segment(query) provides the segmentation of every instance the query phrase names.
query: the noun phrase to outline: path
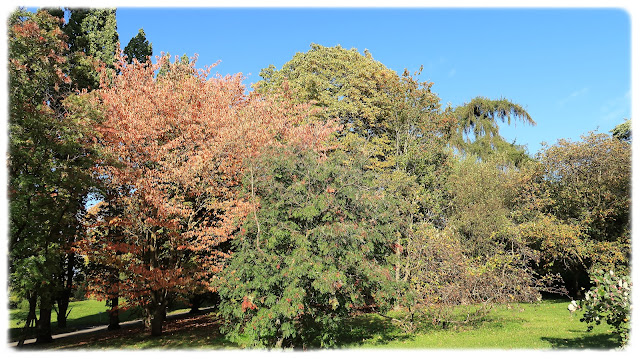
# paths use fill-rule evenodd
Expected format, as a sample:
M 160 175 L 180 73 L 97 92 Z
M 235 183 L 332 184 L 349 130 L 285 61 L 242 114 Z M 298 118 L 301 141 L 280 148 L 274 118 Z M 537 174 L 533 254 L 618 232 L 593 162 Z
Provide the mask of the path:
M 108 325 L 101 325 L 97 326 L 81 329 L 74 331 L 52 335 L 53 340 L 60 338 L 104 331 L 107 331 Z M 167 320 L 172 319 L 176 319 L 193 315 L 200 315 L 212 311 L 215 307 L 207 307 L 205 308 L 201 308 L 197 314 L 190 314 L 188 311 L 169 314 L 167 314 Z M 120 327 L 125 327 L 142 324 L 142 319 L 138 319 L 120 323 Z M 25 340 L 24 345 L 35 344 L 36 338 Z M 10 342 L 9 345 L 10 348 L 17 347 L 18 341 L 14 342 Z

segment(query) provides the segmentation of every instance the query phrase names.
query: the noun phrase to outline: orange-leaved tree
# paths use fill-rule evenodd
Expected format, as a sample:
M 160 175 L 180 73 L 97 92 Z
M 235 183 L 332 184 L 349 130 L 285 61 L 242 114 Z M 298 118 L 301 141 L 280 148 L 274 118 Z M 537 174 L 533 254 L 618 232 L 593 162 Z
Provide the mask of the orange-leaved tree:
M 291 142 L 293 136 L 330 129 L 330 125 L 302 125 L 311 107 L 253 93 L 246 94 L 242 74 L 230 76 L 209 76 L 213 66 L 203 69 L 195 69 L 195 59 L 187 64 L 162 57 L 155 64 L 127 63 L 121 58 L 114 73 L 104 73 L 101 89 L 96 92 L 92 101 L 101 114 L 97 122 L 95 142 L 103 155 L 96 172 L 112 195 L 103 199 L 102 210 L 91 211 L 89 234 L 79 246 L 89 259 L 107 269 L 102 277 L 92 278 L 92 292 L 106 299 L 116 293 L 130 304 L 142 306 L 152 335 L 160 335 L 169 297 L 175 294 L 188 294 L 198 288 L 216 289 L 209 284 L 220 270 L 229 253 L 223 246 L 233 235 L 246 216 L 256 211 L 257 201 L 240 193 L 241 180 L 249 163 L 265 149 L 277 147 L 279 143 Z M 161 66 L 168 71 L 155 75 Z M 114 269 L 120 272 L 116 281 L 113 275 Z

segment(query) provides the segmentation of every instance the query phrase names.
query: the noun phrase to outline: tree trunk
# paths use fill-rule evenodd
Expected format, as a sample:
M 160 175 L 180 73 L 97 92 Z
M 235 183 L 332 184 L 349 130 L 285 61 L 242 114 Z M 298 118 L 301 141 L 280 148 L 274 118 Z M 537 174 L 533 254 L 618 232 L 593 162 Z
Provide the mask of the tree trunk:
M 200 294 L 195 294 L 191 297 L 190 302 L 190 314 L 196 314 L 200 313 L 200 308 L 202 301 L 202 295 Z
M 58 305 L 57 320 L 57 328 L 67 328 L 67 312 L 69 305 L 70 298 L 70 294 L 65 289 L 61 294 L 57 301 Z
M 151 336 L 161 336 L 162 334 L 163 324 L 164 318 L 166 314 L 165 310 L 166 310 L 164 303 L 159 303 L 161 304 L 157 305 L 153 312 L 153 315 L 150 321 L 151 327 Z
M 72 291 L 73 279 L 73 271 L 75 259 L 75 254 L 70 252 L 67 256 L 67 271 L 65 280 L 64 289 L 57 300 L 58 306 L 57 320 L 57 324 L 58 328 L 67 328 L 67 318 L 68 312 L 67 312 L 69 305 Z
M 120 329 L 119 318 L 119 306 L 118 308 L 119 302 L 119 298 L 117 295 L 111 299 L 110 300 L 110 304 L 111 308 L 108 312 L 109 316 L 109 324 L 107 329 L 110 330 L 115 330 Z
M 41 297 L 40 304 L 40 317 L 37 322 L 36 331 L 36 344 L 45 343 L 49 343 L 53 341 L 52 337 L 51 322 L 52 301 L 48 293 Z
M 36 293 L 29 293 L 28 295 L 29 309 L 27 317 L 21 335 L 21 337 L 18 342 L 18 347 L 22 347 L 24 344 L 24 342 L 30 335 L 32 324 L 37 321 L 36 313 L 37 301 L 38 298 Z

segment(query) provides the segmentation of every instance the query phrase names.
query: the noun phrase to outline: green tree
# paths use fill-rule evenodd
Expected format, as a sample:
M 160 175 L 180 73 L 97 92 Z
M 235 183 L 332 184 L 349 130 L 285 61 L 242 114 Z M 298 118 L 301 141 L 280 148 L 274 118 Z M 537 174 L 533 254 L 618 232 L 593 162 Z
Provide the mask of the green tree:
M 71 8 L 68 22 L 64 27 L 64 31 L 68 38 L 70 58 L 70 76 L 74 81 L 78 89 L 98 89 L 100 82 L 98 68 L 102 65 L 112 68 L 120 49 L 116 20 L 116 9 L 97 9 Z
M 392 81 L 398 81 L 398 75 L 373 58 L 367 50 L 362 56 L 357 49 L 346 50 L 340 46 L 326 47 L 316 44 L 311 44 L 311 49 L 305 53 L 298 53 L 278 71 L 273 64 L 261 71 L 260 76 L 264 79 L 256 85 L 257 91 L 264 93 L 274 88 L 279 89 L 285 81 L 292 90 L 293 100 L 299 103 L 314 102 L 316 106 L 325 109 L 316 116 L 324 120 L 338 118 L 344 127 L 344 133 L 352 132 L 366 138 L 385 132 L 384 123 L 388 118 L 388 97 L 385 91 Z
M 589 285 L 587 273 L 596 269 L 614 270 L 623 273 L 628 271 L 630 248 L 630 215 L 631 143 L 617 139 L 605 134 L 591 133 L 582 137 L 582 141 L 559 140 L 557 144 L 543 148 L 539 155 L 539 160 L 544 167 L 546 189 L 553 201 L 548 207 L 548 211 L 561 220 L 580 227 L 585 238 L 583 265 L 574 269 L 570 282 L 577 281 L 573 290 L 576 294 L 580 287 Z
M 300 103 L 311 102 L 320 110 L 315 117 L 316 122 L 336 118 L 343 127 L 338 133 L 338 140 L 348 153 L 367 158 L 367 171 L 374 173 L 375 187 L 383 190 L 389 209 L 386 214 L 394 219 L 389 222 L 395 224 L 395 231 L 391 236 L 395 253 L 395 282 L 408 281 L 404 258 L 406 254 L 402 248 L 413 239 L 416 225 L 423 222 L 428 222 L 440 227 L 444 226 L 447 197 L 444 181 L 451 165 L 451 153 L 446 147 L 455 125 L 455 119 L 451 111 L 441 111 L 438 97 L 431 90 L 432 83 L 417 81 L 418 72 L 412 76 L 405 70 L 401 76 L 374 59 L 367 50 L 362 54 L 355 49 L 348 50 L 339 46 L 329 47 L 313 44 L 307 53 L 298 53 L 279 70 L 271 66 L 260 72 L 264 80 L 257 84 L 257 91 L 267 93 L 273 88 L 287 86 L 292 92 L 291 100 Z
M 10 243 L 9 247 L 10 289 L 31 302 L 26 328 L 35 320 L 35 303 L 39 300 L 40 316 L 37 320 L 37 342 L 51 341 L 51 311 L 54 300 L 70 290 L 75 258 L 68 252 L 71 242 L 80 231 L 79 221 L 88 189 L 91 183 L 89 169 L 93 163 L 84 148 L 86 123 L 66 116 L 61 104 L 70 89 L 71 80 L 68 76 L 67 47 L 61 28 L 62 20 L 43 10 L 33 13 L 20 10 L 12 14 L 9 20 L 9 155 Z M 67 309 L 62 302 L 59 321 L 63 321 L 67 314 Z
M 524 124 L 535 125 L 534 121 L 523 107 L 506 99 L 493 100 L 483 97 L 476 97 L 469 102 L 455 108 L 453 112 L 458 122 L 457 130 L 451 141 L 452 146 L 463 153 L 473 154 L 483 159 L 494 153 L 506 153 L 512 162 L 518 164 L 527 158 L 524 148 L 515 144 L 506 142 L 499 134 L 498 120 L 505 122 L 510 126 L 512 117 Z
M 127 62 L 132 63 L 134 59 L 138 60 L 140 62 L 147 62 L 153 54 L 152 45 L 147 39 L 144 30 L 141 28 L 136 36 L 131 39 L 124 49 L 124 53 L 127 57 Z
M 631 119 L 627 119 L 629 120 L 626 120 L 622 123 L 614 127 L 615 128 L 610 131 L 611 132 L 613 137 L 623 141 L 630 142 L 631 140 Z
M 385 214 L 386 207 L 383 191 L 373 188 L 372 172 L 363 170 L 366 158 L 359 159 L 338 150 L 325 154 L 310 150 L 299 150 L 279 147 L 274 152 L 265 154 L 257 164 L 254 179 L 245 178 L 245 187 L 254 190 L 262 205 L 258 214 L 262 245 L 256 246 L 255 239 L 259 229 L 251 219 L 242 227 L 233 255 L 223 273 L 219 291 L 222 298 L 221 313 L 227 322 L 226 329 L 232 338 L 247 337 L 257 346 L 296 347 L 308 348 L 334 346 L 338 335 L 345 330 L 341 325 L 344 319 L 365 306 L 374 305 L 381 311 L 388 307 L 393 279 L 387 258 L 391 253 L 389 224 Z

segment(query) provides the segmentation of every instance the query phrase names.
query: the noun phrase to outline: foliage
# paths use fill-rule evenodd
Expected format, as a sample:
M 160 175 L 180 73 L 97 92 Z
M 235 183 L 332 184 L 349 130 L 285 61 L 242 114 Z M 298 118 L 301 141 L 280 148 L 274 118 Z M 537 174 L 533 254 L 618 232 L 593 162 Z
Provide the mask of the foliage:
M 76 83 L 78 90 L 85 89 L 93 90 L 98 88 L 100 84 L 100 77 L 98 69 L 102 65 L 112 68 L 120 51 L 116 20 L 116 9 L 99 9 L 71 8 L 68 22 L 64 27 L 64 31 L 68 38 L 70 58 L 70 75 Z
M 419 73 L 411 75 L 405 70 L 401 76 L 373 59 L 368 50 L 361 54 L 355 49 L 348 50 L 339 46 L 329 47 L 313 44 L 308 52 L 297 54 L 279 70 L 272 65 L 260 74 L 265 79 L 257 85 L 257 91 L 269 92 L 273 86 L 285 84 L 294 92 L 293 102 L 311 101 L 320 110 L 316 116 L 320 121 L 336 117 L 345 128 L 337 133 L 337 139 L 343 149 L 354 157 L 366 159 L 364 170 L 367 176 L 372 176 L 371 187 L 379 190 L 387 210 L 378 218 L 389 225 L 385 229 L 392 244 L 396 291 L 393 298 L 397 305 L 404 300 L 404 284 L 409 280 L 411 264 L 404 249 L 415 239 L 417 226 L 422 223 L 428 223 L 440 227 L 444 226 L 447 197 L 445 182 L 451 167 L 451 154 L 446 145 L 455 125 L 455 119 L 451 112 L 441 112 L 438 98 L 431 90 L 432 84 L 415 80 Z
M 152 45 L 146 38 L 145 31 L 141 28 L 136 36 L 131 39 L 124 49 L 124 54 L 126 55 L 128 63 L 132 63 L 134 59 L 138 60 L 140 62 L 146 62 L 151 60 L 152 52 Z
M 323 120 L 338 118 L 346 131 L 351 131 L 366 137 L 377 133 L 388 114 L 386 110 L 387 96 L 385 91 L 390 81 L 397 80 L 398 76 L 379 62 L 374 60 L 370 53 L 366 51 L 364 57 L 355 49 L 347 50 L 340 46 L 326 47 L 316 44 L 311 44 L 311 49 L 305 53 L 298 53 L 278 71 L 273 65 L 261 71 L 260 75 L 264 80 L 256 85 L 258 91 L 266 92 L 273 88 L 278 88 L 286 81 L 295 95 L 293 100 L 301 103 L 314 102 L 316 106 L 327 110 L 316 114 Z
M 627 119 L 629 120 L 626 120 L 622 123 L 614 127 L 615 128 L 610 131 L 611 132 L 613 137 L 622 141 L 626 141 L 626 142 L 630 143 L 632 138 L 631 127 L 631 119 Z
M 391 253 L 387 221 L 384 217 L 385 199 L 382 192 L 371 187 L 372 175 L 362 171 L 364 159 L 359 160 L 357 165 L 344 166 L 345 162 L 355 160 L 340 150 L 325 155 L 314 151 L 282 149 L 261 159 L 253 186 L 262 206 L 258 213 L 261 246 L 255 243 L 259 230 L 251 220 L 243 227 L 234 253 L 222 276 L 223 281 L 219 290 L 222 298 L 221 314 L 226 321 L 226 330 L 233 341 L 242 338 L 257 346 L 296 347 L 309 348 L 335 346 L 337 338 L 344 329 L 344 320 L 359 309 L 375 305 L 379 311 L 388 308 L 392 286 L 391 269 L 386 259 Z
M 631 148 L 629 143 L 615 139 L 605 134 L 591 134 L 582 137 L 582 141 L 559 140 L 556 145 L 544 148 L 539 155 L 539 160 L 544 168 L 545 178 L 545 188 L 553 202 L 548 207 L 551 213 L 561 221 L 580 227 L 585 238 L 583 251 L 584 271 L 594 268 L 625 270 L 628 266 L 630 247 L 630 198 Z
M 84 208 L 85 195 L 91 185 L 90 169 L 93 161 L 84 146 L 87 122 L 67 116 L 61 102 L 71 89 L 72 79 L 68 74 L 67 47 L 66 38 L 61 29 L 62 19 L 44 10 L 33 13 L 19 10 L 11 15 L 9 22 L 9 102 L 10 106 L 9 123 L 9 166 L 10 235 L 9 256 L 11 291 L 33 302 L 33 316 L 35 320 L 35 299 L 40 298 L 41 317 L 38 322 L 41 328 L 42 340 L 50 340 L 49 321 L 51 302 L 71 286 L 65 282 L 65 277 L 73 275 L 74 258 L 67 254 L 69 243 L 80 231 L 79 217 Z
M 533 244 L 535 238 L 533 228 L 538 228 L 540 221 L 549 225 L 547 218 L 536 208 L 536 198 L 526 198 L 530 194 L 531 176 L 523 169 L 518 169 L 505 158 L 495 155 L 482 161 L 469 156 L 456 164 L 447 181 L 450 201 L 445 228 L 438 228 L 426 223 L 419 225 L 412 239 L 406 246 L 406 268 L 409 287 L 403 298 L 410 315 L 429 314 L 435 322 L 445 321 L 451 307 L 459 304 L 484 303 L 500 303 L 516 301 L 539 301 L 541 290 L 553 290 L 557 284 L 552 271 L 537 271 L 535 265 L 546 252 L 547 248 L 541 253 Z M 571 240 L 575 240 L 576 233 L 559 223 L 547 228 L 553 235 L 546 239 L 545 246 L 566 245 L 576 246 Z M 559 229 L 566 230 L 568 234 L 553 233 Z
M 360 149 L 371 158 L 371 168 L 381 170 L 393 169 L 402 160 L 398 157 L 407 150 L 407 144 L 428 134 L 446 135 L 453 123 L 453 117 L 442 117 L 439 113 L 439 99 L 431 90 L 432 83 L 419 82 L 406 71 L 401 76 L 374 59 L 370 52 L 359 53 L 357 49 L 348 50 L 340 46 L 326 47 L 316 44 L 311 44 L 311 49 L 305 53 L 298 53 L 279 70 L 272 65 L 261 71 L 260 75 L 264 80 L 256 84 L 256 91 L 266 93 L 285 84 L 291 89 L 293 101 L 297 103 L 312 103 L 321 110 L 314 116 L 321 121 L 337 118 L 344 129 L 337 134 L 348 150 Z M 422 142 L 433 140 L 435 136 L 428 136 Z
M 626 345 L 629 339 L 630 321 L 631 318 L 630 311 L 631 284 L 629 276 L 618 276 L 611 270 L 607 272 L 598 269 L 592 276 L 593 287 L 580 302 L 579 309 L 584 309 L 583 317 L 579 320 L 588 324 L 588 331 L 593 330 L 594 324 L 599 326 L 604 319 L 606 323 L 613 327 L 615 333 L 620 339 L 622 345 Z
M 451 144 L 461 152 L 475 155 L 483 159 L 494 153 L 506 153 L 512 162 L 517 165 L 528 158 L 523 147 L 515 144 L 506 142 L 499 134 L 498 119 L 511 125 L 511 118 L 519 120 L 524 124 L 535 125 L 534 121 L 523 107 L 506 99 L 493 100 L 483 97 L 476 97 L 469 102 L 455 108 L 453 112 L 458 122 L 458 126 L 455 134 L 452 138 Z
M 126 63 L 122 58 L 117 65 L 117 76 L 95 93 L 94 106 L 101 113 L 95 141 L 104 157 L 97 170 L 100 179 L 116 194 L 96 206 L 91 214 L 92 235 L 79 245 L 90 260 L 120 269 L 119 293 L 131 304 L 144 307 L 154 335 L 161 334 L 163 314 L 172 293 L 187 294 L 195 287 L 205 285 L 221 270 L 223 261 L 229 255 L 222 244 L 231 238 L 237 227 L 252 209 L 252 203 L 239 192 L 244 163 L 276 138 L 296 133 L 288 128 L 306 116 L 306 106 L 285 107 L 283 103 L 252 95 L 245 95 L 241 75 L 207 79 L 210 70 L 196 70 L 191 65 L 191 75 L 154 77 L 154 72 L 168 61 L 162 57 L 157 64 Z M 94 293 L 106 296 L 112 273 L 92 278 Z M 175 74 L 178 64 L 170 64 L 170 73 Z M 110 206 L 119 210 L 104 212 Z

